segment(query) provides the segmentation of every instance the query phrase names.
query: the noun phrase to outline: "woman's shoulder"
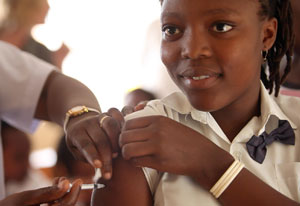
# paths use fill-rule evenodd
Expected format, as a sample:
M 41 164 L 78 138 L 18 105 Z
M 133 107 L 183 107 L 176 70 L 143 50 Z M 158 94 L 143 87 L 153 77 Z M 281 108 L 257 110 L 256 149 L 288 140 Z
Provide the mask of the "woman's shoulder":
M 152 100 L 148 102 L 144 109 L 138 111 L 130 114 L 126 116 L 126 119 L 131 119 L 139 117 L 155 115 L 161 115 L 166 116 L 172 118 L 175 114 L 180 113 L 188 113 L 190 112 L 192 108 L 186 97 L 183 93 L 179 92 L 175 92 L 161 99 Z
M 295 96 L 291 96 L 280 94 L 275 100 L 278 105 L 284 114 L 291 120 L 299 126 L 300 126 L 300 97 Z

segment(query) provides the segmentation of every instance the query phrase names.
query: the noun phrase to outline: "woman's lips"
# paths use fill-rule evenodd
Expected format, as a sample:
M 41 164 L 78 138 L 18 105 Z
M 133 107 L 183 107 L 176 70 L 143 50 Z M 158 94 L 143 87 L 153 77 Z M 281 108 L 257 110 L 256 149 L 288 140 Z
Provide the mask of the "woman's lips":
M 181 79 L 184 86 L 190 89 L 196 89 L 200 90 L 207 89 L 213 86 L 221 76 L 221 74 L 202 74 L 202 75 L 184 76 L 180 76 Z

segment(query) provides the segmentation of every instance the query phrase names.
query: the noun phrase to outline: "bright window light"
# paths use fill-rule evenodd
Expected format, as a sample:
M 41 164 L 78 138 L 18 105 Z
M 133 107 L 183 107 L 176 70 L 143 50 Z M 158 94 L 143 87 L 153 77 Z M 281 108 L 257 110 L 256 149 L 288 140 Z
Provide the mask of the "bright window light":
M 35 169 L 44 168 L 48 168 L 53 167 L 56 163 L 57 159 L 57 155 L 55 150 L 52 148 L 46 148 L 44 149 L 32 151 L 29 158 L 30 162 L 30 165 Z
M 63 72 L 68 75 L 81 81 L 91 89 L 99 100 L 102 110 L 105 111 L 111 107 L 122 108 L 124 95 L 128 90 L 142 85 L 144 80 L 152 78 L 144 75 L 141 66 L 141 56 L 148 27 L 154 20 L 159 18 L 160 5 L 158 0 L 151 1 L 131 0 L 118 0 L 110 1 L 88 0 L 49 0 L 50 10 L 45 24 L 36 28 L 33 33 L 34 37 L 51 49 L 55 50 L 64 42 L 71 50 L 63 64 Z

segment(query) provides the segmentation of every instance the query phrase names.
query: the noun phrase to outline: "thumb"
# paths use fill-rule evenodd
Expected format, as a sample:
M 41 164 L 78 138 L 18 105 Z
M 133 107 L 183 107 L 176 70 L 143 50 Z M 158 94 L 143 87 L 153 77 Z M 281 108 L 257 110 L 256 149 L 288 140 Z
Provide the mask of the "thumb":
M 124 106 L 121 111 L 122 115 L 125 116 L 129 114 L 134 112 L 134 107 L 130 106 Z
M 115 119 L 118 123 L 120 127 L 121 128 L 124 123 L 125 120 L 124 119 L 122 112 L 121 113 L 118 109 L 114 108 L 110 108 L 107 113 L 107 114 Z

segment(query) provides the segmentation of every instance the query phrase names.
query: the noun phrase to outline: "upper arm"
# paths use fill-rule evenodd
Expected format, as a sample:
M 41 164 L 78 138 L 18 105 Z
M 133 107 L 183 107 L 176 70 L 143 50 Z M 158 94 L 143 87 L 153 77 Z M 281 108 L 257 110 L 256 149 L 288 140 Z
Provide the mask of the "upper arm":
M 50 86 L 52 81 L 56 78 L 56 76 L 60 75 L 61 74 L 55 71 L 52 71 L 47 78 L 47 79 L 44 84 L 36 107 L 35 114 L 34 116 L 39 119 L 48 120 L 49 120 L 49 114 L 48 116 L 47 106 L 48 90 Z
M 152 196 L 142 169 L 133 166 L 127 161 L 119 157 L 113 161 L 113 175 L 111 180 L 107 181 L 100 179 L 99 182 L 105 184 L 105 188 L 99 189 L 94 192 L 92 198 L 92 206 L 98 206 L 102 205 L 109 206 L 114 206 L 118 205 L 127 206 L 149 206 L 153 205 Z
M 57 71 L 53 71 L 48 77 L 43 87 L 38 103 L 35 114 L 36 118 L 53 121 L 61 125 L 63 125 L 64 120 L 66 112 L 71 108 L 80 105 L 82 105 L 96 109 L 101 111 L 97 99 L 90 89 L 83 84 L 79 81 L 73 78 L 67 76 Z

